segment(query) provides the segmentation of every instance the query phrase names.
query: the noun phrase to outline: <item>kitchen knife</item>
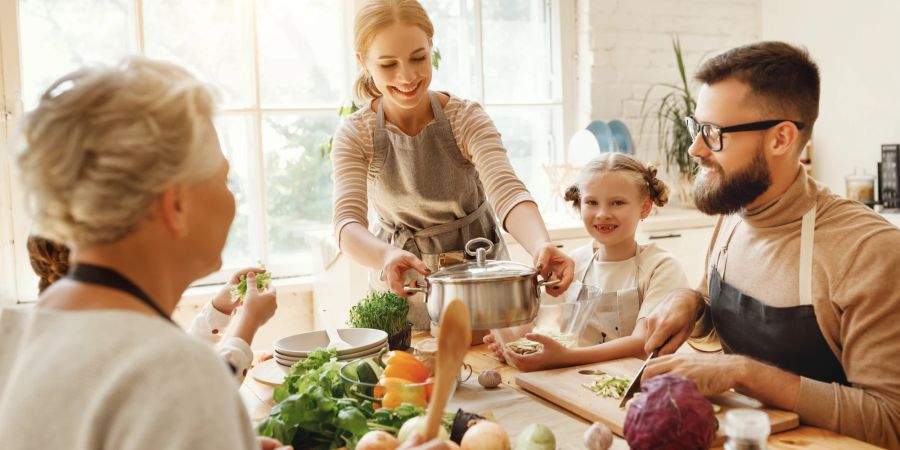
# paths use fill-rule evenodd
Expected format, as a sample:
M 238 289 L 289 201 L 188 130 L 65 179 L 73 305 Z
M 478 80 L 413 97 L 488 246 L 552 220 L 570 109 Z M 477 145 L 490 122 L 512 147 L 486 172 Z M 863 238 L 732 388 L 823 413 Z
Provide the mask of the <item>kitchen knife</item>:
M 619 407 L 624 408 L 630 398 L 631 399 L 634 395 L 634 394 L 640 390 L 640 379 L 649 361 L 656 356 L 657 351 L 653 351 L 648 356 L 630 383 L 620 402 Z

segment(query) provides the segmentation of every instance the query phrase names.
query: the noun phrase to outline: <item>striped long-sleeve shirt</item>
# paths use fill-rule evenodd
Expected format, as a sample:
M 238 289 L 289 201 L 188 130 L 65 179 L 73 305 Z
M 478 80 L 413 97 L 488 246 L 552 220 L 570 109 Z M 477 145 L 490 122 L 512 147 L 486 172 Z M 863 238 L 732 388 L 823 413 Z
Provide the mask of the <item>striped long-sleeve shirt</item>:
M 485 188 L 488 199 L 491 203 L 501 223 L 515 206 L 524 201 L 534 201 L 524 184 L 516 175 L 511 165 L 499 133 L 490 118 L 478 103 L 451 96 L 443 109 L 459 148 L 464 157 L 472 162 Z M 356 222 L 368 227 L 368 173 L 374 150 L 373 139 L 376 122 L 376 114 L 368 103 L 364 108 L 345 118 L 334 136 L 332 156 L 334 188 L 334 213 L 333 220 L 335 236 L 339 238 L 341 230 L 349 223 Z M 402 133 L 396 126 L 386 121 L 385 125 L 389 132 Z

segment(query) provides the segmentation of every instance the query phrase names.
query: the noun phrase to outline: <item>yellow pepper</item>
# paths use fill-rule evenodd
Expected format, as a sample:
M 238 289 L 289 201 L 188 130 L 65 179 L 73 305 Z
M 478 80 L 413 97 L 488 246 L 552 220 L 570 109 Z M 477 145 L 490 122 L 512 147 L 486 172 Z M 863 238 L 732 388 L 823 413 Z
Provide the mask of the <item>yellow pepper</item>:
M 419 360 L 414 356 L 406 352 L 400 351 L 389 352 L 382 376 L 390 378 L 400 378 L 412 381 L 414 383 L 421 383 L 425 382 L 429 375 L 427 367 Z
M 418 385 L 409 380 L 395 377 L 382 377 L 376 385 L 374 389 L 374 397 L 380 399 L 381 407 L 393 409 L 399 406 L 403 403 L 408 403 L 418 407 L 427 407 L 426 391 L 424 385 Z

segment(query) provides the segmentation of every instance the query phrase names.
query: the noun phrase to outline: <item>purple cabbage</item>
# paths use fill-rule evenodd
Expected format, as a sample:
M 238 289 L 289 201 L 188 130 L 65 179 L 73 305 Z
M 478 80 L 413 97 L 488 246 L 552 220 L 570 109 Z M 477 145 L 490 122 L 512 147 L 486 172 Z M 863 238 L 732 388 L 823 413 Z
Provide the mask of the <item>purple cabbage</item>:
M 630 402 L 624 425 L 625 439 L 632 450 L 692 450 L 709 448 L 715 437 L 716 421 L 712 405 L 698 390 L 693 382 L 682 377 L 671 375 L 660 375 L 641 383 L 642 394 Z

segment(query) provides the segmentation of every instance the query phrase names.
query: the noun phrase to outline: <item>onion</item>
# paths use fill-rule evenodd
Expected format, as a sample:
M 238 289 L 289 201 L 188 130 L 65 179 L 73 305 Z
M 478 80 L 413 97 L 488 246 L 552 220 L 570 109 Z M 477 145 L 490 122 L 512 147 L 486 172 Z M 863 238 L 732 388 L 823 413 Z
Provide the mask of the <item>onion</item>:
M 419 416 L 407 420 L 401 427 L 398 433 L 398 438 L 401 443 L 405 442 L 410 439 L 416 434 L 421 434 L 424 428 L 426 420 L 426 416 Z M 442 440 L 449 440 L 449 434 L 443 426 L 438 426 L 438 432 L 437 439 Z
M 461 450 L 510 450 L 510 444 L 508 436 L 504 429 L 495 423 L 488 421 L 482 421 L 469 428 L 461 440 Z
M 364 435 L 356 445 L 356 450 L 394 450 L 398 448 L 400 444 L 399 440 L 390 434 L 384 431 L 370 431 Z

